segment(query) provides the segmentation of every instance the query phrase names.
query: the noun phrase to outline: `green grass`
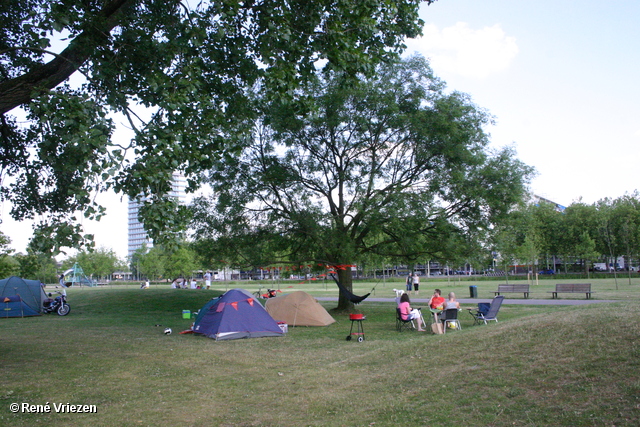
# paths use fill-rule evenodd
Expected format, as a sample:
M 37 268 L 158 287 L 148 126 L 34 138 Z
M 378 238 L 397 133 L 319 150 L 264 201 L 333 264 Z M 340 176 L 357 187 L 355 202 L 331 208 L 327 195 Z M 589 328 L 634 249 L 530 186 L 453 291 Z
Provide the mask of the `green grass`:
M 602 279 L 580 279 L 572 278 L 568 279 L 546 278 L 530 282 L 530 299 L 551 299 L 551 291 L 555 290 L 556 283 L 592 283 L 593 299 L 625 300 L 629 298 L 640 300 L 640 277 L 626 278 L 616 280 L 612 278 Z M 491 299 L 498 288 L 498 284 L 506 283 L 504 279 L 477 278 L 483 280 L 433 279 L 427 279 L 423 277 L 421 281 L 419 296 L 411 294 L 411 298 L 429 299 L 435 288 L 441 289 L 445 297 L 451 291 L 455 292 L 458 298 L 470 298 L 469 286 L 477 286 L 478 298 L 485 299 Z M 284 293 L 298 290 L 302 290 L 316 296 L 328 296 L 337 298 L 339 294 L 338 289 L 332 281 L 281 281 L 277 282 L 263 281 L 246 281 L 242 282 L 231 282 L 227 284 L 214 283 L 214 289 L 225 291 L 234 287 L 240 287 L 252 291 L 257 291 L 261 285 L 264 293 L 268 287 L 279 289 Z M 380 298 L 390 298 L 395 296 L 393 289 L 406 289 L 403 279 L 388 279 L 375 282 L 356 280 L 353 285 L 355 294 L 362 295 L 372 291 L 372 296 Z M 559 294 L 559 299 L 584 299 L 585 294 Z M 522 293 L 505 294 L 506 299 L 512 298 L 523 299 Z M 527 283 L 526 278 L 514 282 L 511 278 L 508 282 L 521 284 Z M 163 284 L 153 286 L 162 288 L 169 285 Z
M 550 291 L 554 290 L 557 283 L 592 283 L 593 299 L 606 299 L 621 300 L 630 298 L 640 300 L 640 275 L 636 274 L 630 278 L 622 275 L 615 279 L 611 275 L 603 279 L 598 279 L 572 276 L 539 276 L 539 280 L 527 280 L 526 276 L 509 277 L 508 282 L 517 284 L 530 283 L 531 299 L 551 299 Z M 454 291 L 459 298 L 469 298 L 469 286 L 477 286 L 479 299 L 492 299 L 499 284 L 507 283 L 504 278 L 493 278 L 480 276 L 444 278 L 440 276 L 428 279 L 421 277 L 420 291 L 418 296 L 412 295 L 413 298 L 428 299 L 435 288 L 441 288 L 445 297 L 448 292 Z M 329 279 L 316 281 L 288 280 L 271 281 L 267 280 L 249 281 L 214 282 L 212 289 L 223 292 L 236 287 L 244 288 L 253 292 L 262 287 L 262 292 L 266 293 L 267 288 L 280 289 L 283 293 L 302 290 L 316 296 L 338 297 L 339 292 L 333 281 Z M 405 289 L 404 279 L 400 278 L 387 279 L 374 281 L 368 280 L 354 280 L 354 294 L 363 295 L 372 291 L 372 297 L 389 298 L 394 297 L 393 288 Z M 106 288 L 114 289 L 120 288 L 131 289 L 139 289 L 140 283 L 114 282 Z M 558 299 L 579 299 L 585 296 L 581 294 L 560 294 Z M 169 283 L 152 283 L 151 287 L 155 289 L 169 289 Z M 523 294 L 505 294 L 506 298 L 522 298 Z
M 70 315 L 63 317 L 53 315 L 21 319 L 0 319 L 0 385 L 0 424 L 10 426 L 44 425 L 139 426 L 163 425 L 268 426 L 636 426 L 640 421 L 640 326 L 638 285 L 618 285 L 593 282 L 597 297 L 616 299 L 620 302 L 577 306 L 502 305 L 499 324 L 472 326 L 471 316 L 461 312 L 463 330 L 438 336 L 413 331 L 396 333 L 393 303 L 364 301 L 357 309 L 364 314 L 365 342 L 345 341 L 351 324 L 346 315 L 336 315 L 337 323 L 323 328 L 292 327 L 285 337 L 218 342 L 198 336 L 177 334 L 192 322 L 182 318 L 182 309 L 197 310 L 218 291 L 172 290 L 160 285 L 144 291 L 131 287 L 69 289 Z M 11 414 L 8 406 L 16 401 L 42 405 L 48 402 L 97 405 L 97 414 Z M 285 291 L 301 288 L 317 295 L 337 296 L 332 286 L 326 291 L 315 283 L 281 288 Z M 454 288 L 463 297 L 469 283 L 455 284 L 437 283 L 445 293 Z M 385 283 L 377 286 L 375 295 L 391 297 L 391 290 L 400 283 Z M 490 298 L 498 282 L 478 285 L 481 298 Z M 373 283 L 356 284 L 357 293 L 369 292 Z M 172 327 L 174 334 L 165 336 L 156 324 Z M 437 282 L 422 283 L 425 298 Z M 538 296 L 550 298 L 543 283 Z M 247 289 L 257 290 L 257 283 L 245 283 Z M 327 301 L 324 305 L 330 309 L 336 303 Z

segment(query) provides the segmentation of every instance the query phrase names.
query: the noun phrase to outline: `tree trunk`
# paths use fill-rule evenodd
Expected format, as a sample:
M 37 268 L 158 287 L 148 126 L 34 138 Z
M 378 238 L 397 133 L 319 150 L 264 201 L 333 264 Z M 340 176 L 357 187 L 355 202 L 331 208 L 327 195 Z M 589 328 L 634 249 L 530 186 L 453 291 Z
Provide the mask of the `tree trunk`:
M 337 269 L 338 280 L 345 288 L 352 292 L 353 290 L 352 272 L 350 267 L 345 267 L 345 269 Z M 337 311 L 350 312 L 354 310 L 354 304 L 350 301 L 339 291 L 339 297 L 338 302 Z

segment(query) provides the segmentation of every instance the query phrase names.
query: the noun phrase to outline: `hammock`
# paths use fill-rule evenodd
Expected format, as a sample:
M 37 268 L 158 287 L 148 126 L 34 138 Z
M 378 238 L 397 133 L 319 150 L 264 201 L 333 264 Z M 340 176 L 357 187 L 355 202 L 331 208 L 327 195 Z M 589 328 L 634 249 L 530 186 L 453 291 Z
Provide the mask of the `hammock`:
M 367 297 L 372 293 L 370 292 L 363 296 L 358 296 L 352 293 L 337 280 L 336 276 L 332 274 L 332 277 L 336 283 L 341 293 L 351 302 L 355 304 L 358 304 L 367 298 Z

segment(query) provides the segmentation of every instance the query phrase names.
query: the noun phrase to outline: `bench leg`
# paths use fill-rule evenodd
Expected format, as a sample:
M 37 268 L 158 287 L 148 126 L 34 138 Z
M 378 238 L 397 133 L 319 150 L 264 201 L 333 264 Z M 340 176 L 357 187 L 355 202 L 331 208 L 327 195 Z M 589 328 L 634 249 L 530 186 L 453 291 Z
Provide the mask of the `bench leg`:
M 557 292 L 552 292 L 552 299 L 556 299 L 557 295 Z

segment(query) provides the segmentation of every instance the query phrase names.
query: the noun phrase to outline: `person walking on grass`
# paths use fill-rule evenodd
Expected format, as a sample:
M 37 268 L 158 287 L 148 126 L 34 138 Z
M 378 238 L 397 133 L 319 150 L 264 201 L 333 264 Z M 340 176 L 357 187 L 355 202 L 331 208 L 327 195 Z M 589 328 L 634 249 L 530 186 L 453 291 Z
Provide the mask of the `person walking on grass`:
M 420 279 L 417 273 L 418 272 L 414 272 L 413 279 L 412 278 L 413 282 L 414 295 L 416 295 L 417 296 L 419 292 Z

